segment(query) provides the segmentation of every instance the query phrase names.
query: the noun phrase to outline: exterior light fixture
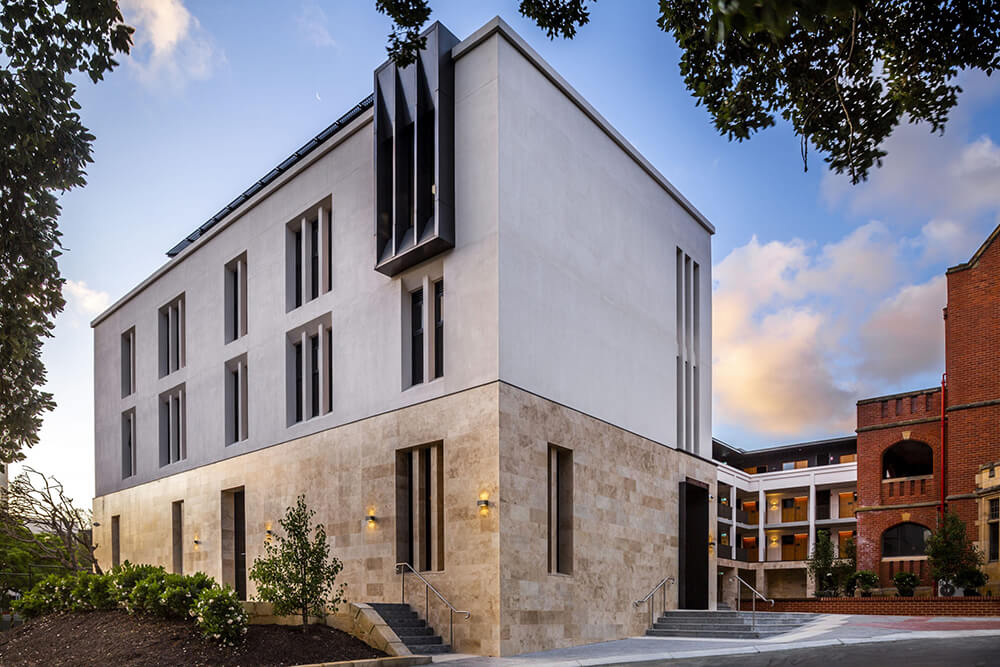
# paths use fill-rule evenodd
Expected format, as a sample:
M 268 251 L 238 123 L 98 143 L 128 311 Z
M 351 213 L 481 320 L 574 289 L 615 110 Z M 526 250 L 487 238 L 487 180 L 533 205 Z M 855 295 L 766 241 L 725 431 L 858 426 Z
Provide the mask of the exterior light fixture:
M 195 534 L 193 541 L 194 547 L 194 551 L 198 551 L 199 545 L 202 543 L 199 539 L 197 534 Z
M 479 510 L 480 515 L 485 516 L 489 513 L 489 506 L 488 493 L 482 492 L 479 498 L 476 503 Z
M 378 521 L 377 517 L 373 514 L 369 514 L 362 519 L 361 524 L 362 529 L 366 528 L 374 529 Z
M 771 535 L 770 540 L 772 544 L 777 544 L 778 542 L 778 536 L 776 535 Z
M 268 521 L 265 525 L 265 533 L 264 542 L 269 543 L 273 537 L 272 523 Z

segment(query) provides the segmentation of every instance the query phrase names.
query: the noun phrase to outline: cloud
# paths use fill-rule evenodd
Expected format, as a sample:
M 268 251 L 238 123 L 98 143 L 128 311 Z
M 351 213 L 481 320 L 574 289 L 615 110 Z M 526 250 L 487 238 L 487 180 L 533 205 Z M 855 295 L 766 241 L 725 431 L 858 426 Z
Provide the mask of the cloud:
M 328 28 L 328 19 L 324 11 L 314 2 L 306 2 L 301 8 L 295 19 L 296 26 L 303 39 L 313 46 L 324 48 L 337 45 Z
M 190 13 L 181 0 L 122 0 L 121 7 L 125 20 L 136 27 L 135 43 L 128 63 L 146 85 L 160 87 L 166 85 L 176 88 L 191 80 L 201 80 L 209 78 L 218 64 L 224 57 L 195 17 Z
M 714 267 L 713 320 L 713 389 L 716 414 L 721 422 L 771 436 L 808 437 L 804 434 L 853 431 L 856 399 L 940 366 L 943 334 L 939 319 L 944 297 L 944 276 L 916 285 L 906 279 L 910 272 L 900 259 L 904 250 L 926 240 L 893 237 L 887 224 L 874 220 L 855 229 L 842 238 L 819 246 L 802 240 L 760 242 L 757 237 L 733 251 Z M 927 234 L 949 238 L 948 225 L 930 225 Z
M 944 327 L 941 312 L 947 301 L 946 279 L 944 275 L 939 275 L 924 283 L 907 286 L 881 302 L 869 318 L 860 328 L 858 336 L 860 347 L 859 375 L 881 382 L 900 382 L 921 373 L 941 370 L 943 362 Z
M 89 288 L 84 281 L 66 280 L 63 289 L 63 295 L 67 302 L 67 308 L 89 318 L 94 317 L 102 312 L 109 306 L 111 301 L 108 293 Z

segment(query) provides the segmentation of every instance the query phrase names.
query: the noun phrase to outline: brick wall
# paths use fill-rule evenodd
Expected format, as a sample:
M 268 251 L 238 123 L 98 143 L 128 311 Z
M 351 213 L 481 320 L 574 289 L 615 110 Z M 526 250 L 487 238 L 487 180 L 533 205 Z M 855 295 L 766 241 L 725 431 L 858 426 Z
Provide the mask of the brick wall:
M 758 610 L 764 609 L 776 612 L 797 612 L 864 615 L 933 616 L 1000 616 L 1000 598 L 975 597 L 941 598 L 934 597 L 914 598 L 812 598 L 777 600 L 772 608 L 768 605 L 758 606 Z M 749 602 L 743 601 L 741 607 L 748 612 L 752 608 Z

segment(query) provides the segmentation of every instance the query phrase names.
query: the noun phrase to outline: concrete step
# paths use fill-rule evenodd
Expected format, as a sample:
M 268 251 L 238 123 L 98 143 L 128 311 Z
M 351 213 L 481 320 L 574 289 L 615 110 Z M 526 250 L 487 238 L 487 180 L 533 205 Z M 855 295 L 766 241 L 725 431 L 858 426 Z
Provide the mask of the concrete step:
M 420 636 L 406 637 L 400 636 L 400 638 L 403 642 L 405 644 L 413 650 L 415 646 L 438 645 L 444 644 L 441 637 L 436 635 L 431 636 L 427 636 Z
M 438 644 L 436 645 L 408 646 L 413 653 L 419 655 L 433 655 L 449 653 L 451 652 L 451 647 L 447 644 Z
M 709 624 L 701 620 L 686 618 L 679 618 L 668 616 L 662 616 L 656 619 L 656 623 L 674 623 L 679 625 L 702 626 L 708 625 L 715 626 L 742 625 L 750 625 L 754 620 L 748 615 L 744 617 L 737 617 L 730 619 L 718 619 Z M 799 619 L 789 618 L 763 618 L 758 616 L 755 621 L 757 625 L 769 625 L 773 624 L 784 625 L 800 625 L 811 621 L 811 619 L 804 621 Z
M 697 631 L 681 630 L 651 629 L 646 632 L 646 636 L 661 637 L 689 637 L 712 638 L 749 639 L 757 639 L 766 636 L 771 636 L 771 634 L 758 631 L 744 630 L 726 630 L 702 629 Z
M 426 626 L 424 627 L 398 627 L 394 629 L 396 633 L 404 643 L 410 638 L 428 637 L 434 635 L 434 629 Z

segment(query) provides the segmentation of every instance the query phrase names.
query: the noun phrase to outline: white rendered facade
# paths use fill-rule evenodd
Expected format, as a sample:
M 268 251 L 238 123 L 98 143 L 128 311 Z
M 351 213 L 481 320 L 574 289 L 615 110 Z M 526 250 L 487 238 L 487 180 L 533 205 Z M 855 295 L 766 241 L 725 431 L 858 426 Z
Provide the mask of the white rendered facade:
M 205 232 L 94 321 L 98 558 L 181 562 L 230 582 L 234 488 L 246 494 L 246 559 L 259 553 L 259 538 L 301 491 L 320 498 L 319 518 L 326 523 L 356 601 L 395 601 L 394 566 L 399 556 L 399 456 L 415 452 L 431 481 L 429 534 L 411 538 L 410 550 L 427 547 L 427 566 L 447 595 L 474 600 L 474 624 L 455 632 L 458 648 L 475 653 L 506 654 L 634 634 L 643 622 L 630 603 L 678 565 L 678 487 L 696 479 L 708 499 L 715 482 L 711 453 L 711 235 L 714 229 L 657 171 L 502 21 L 495 19 L 447 53 L 454 67 L 454 245 L 412 265 L 394 264 L 395 233 L 384 254 L 373 179 L 379 159 L 375 112 L 369 107 Z M 594 587 L 592 572 L 546 558 L 546 456 L 569 456 L 574 561 L 616 568 L 642 537 L 647 555 L 613 586 Z M 607 596 L 607 605 L 589 605 L 595 617 L 580 626 L 579 610 L 597 595 Z M 175 510 L 174 553 L 167 549 L 171 505 Z M 607 512 L 615 502 L 635 503 L 635 513 Z M 707 577 L 700 585 L 715 599 L 715 580 Z M 704 558 L 714 573 L 706 529 Z M 470 513 L 485 496 L 488 512 Z M 707 526 L 715 525 L 713 506 L 705 510 Z M 632 447 L 634 460 L 613 461 Z M 359 529 L 361 516 L 378 517 Z

